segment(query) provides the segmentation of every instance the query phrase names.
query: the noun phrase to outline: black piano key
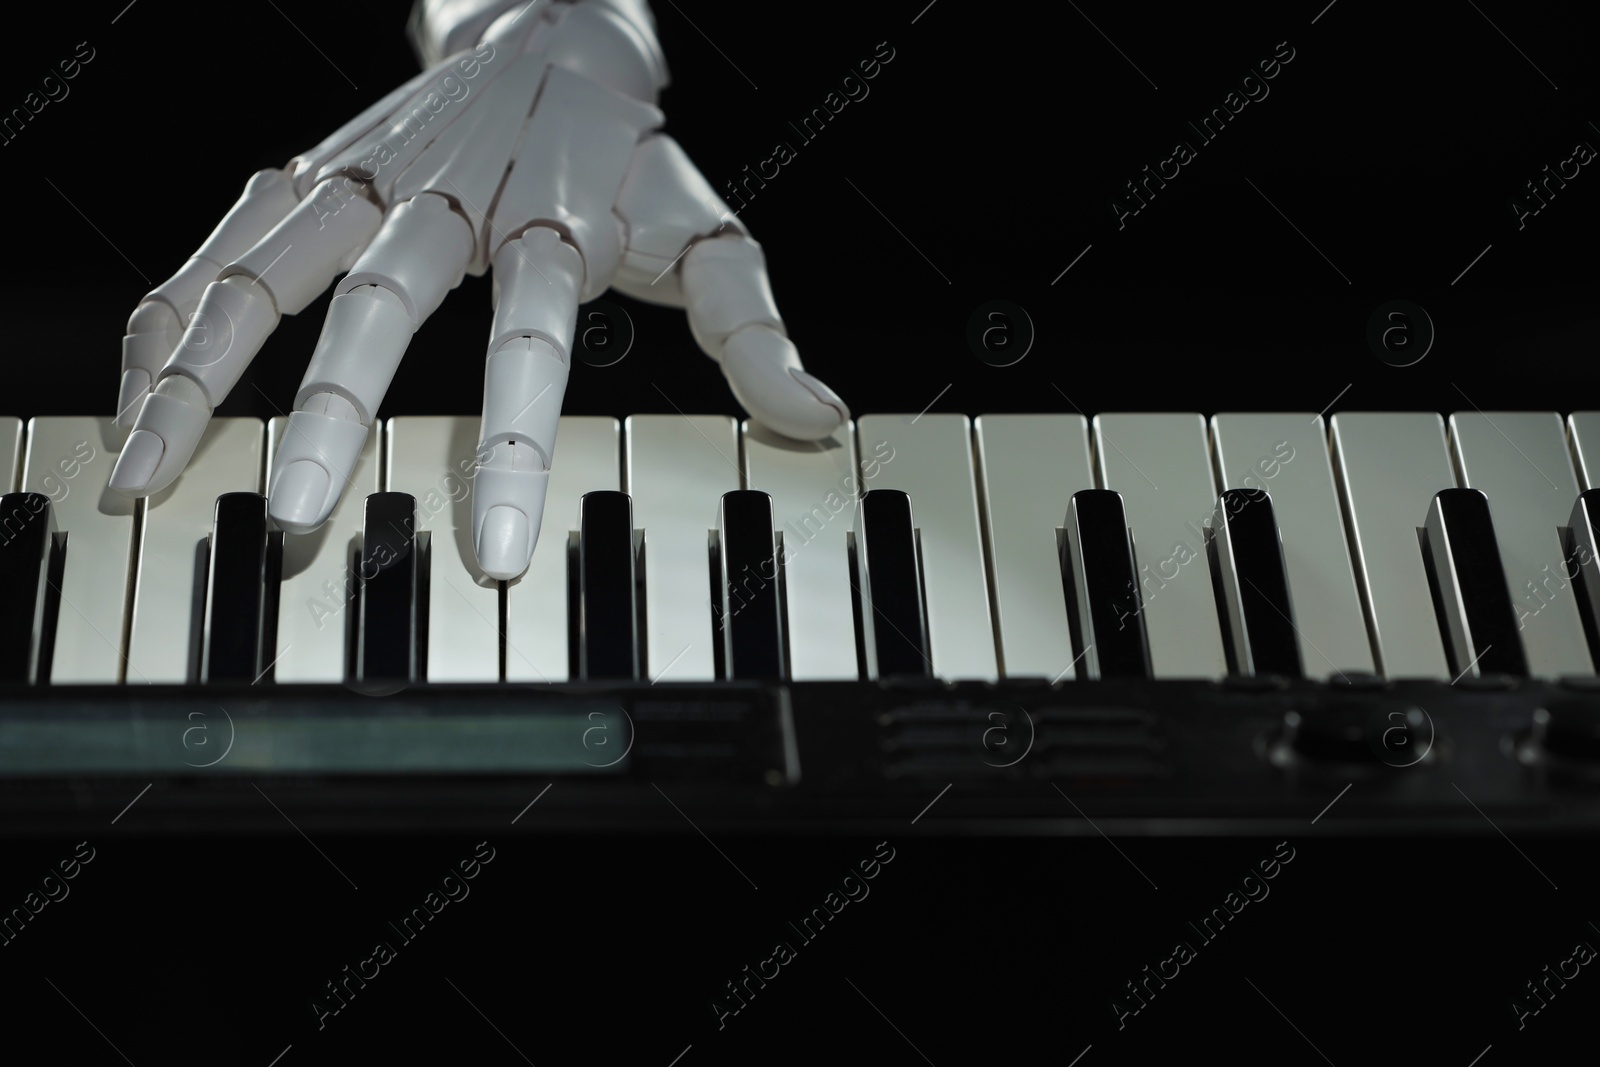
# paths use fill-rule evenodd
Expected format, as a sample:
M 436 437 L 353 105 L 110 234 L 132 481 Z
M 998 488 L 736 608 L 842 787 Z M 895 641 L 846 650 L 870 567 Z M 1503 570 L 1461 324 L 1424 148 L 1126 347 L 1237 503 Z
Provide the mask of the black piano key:
M 1528 670 L 1511 598 L 1504 574 L 1486 494 L 1476 489 L 1457 488 L 1438 491 L 1429 509 L 1426 526 L 1427 567 L 1432 578 L 1454 673 L 1498 673 L 1526 676 Z
M 577 605 L 580 679 L 638 679 L 641 660 L 638 639 L 635 538 L 630 495 L 617 491 L 593 491 L 580 498 Z
M 855 530 L 861 626 L 868 676 L 883 678 L 900 675 L 931 676 L 932 672 L 922 594 L 922 585 L 910 496 L 899 490 L 874 489 L 865 493 L 858 508 Z
M 1565 577 L 1572 582 L 1591 658 L 1600 666 L 1600 489 L 1591 489 L 1580 494 L 1575 503 L 1566 534 Z
M 755 490 L 737 490 L 722 495 L 719 511 L 721 594 L 718 617 L 719 637 L 722 642 L 728 679 L 778 679 L 783 677 L 781 605 L 778 596 L 779 557 L 773 523 L 772 501 L 767 493 Z
M 265 595 L 262 618 L 262 653 L 264 661 L 261 680 L 274 682 L 276 661 L 285 649 L 277 648 L 280 602 L 283 573 L 285 532 L 279 530 L 268 530 L 264 576 Z
M 0 683 L 32 684 L 43 681 L 48 674 L 49 646 L 49 611 L 54 601 L 50 588 L 50 572 L 53 546 L 55 542 L 54 518 L 49 499 L 38 493 L 13 493 L 0 496 Z
M 415 681 L 419 678 L 418 631 L 419 553 L 416 546 L 415 498 L 406 493 L 382 492 L 366 497 L 358 579 L 361 591 L 360 620 L 357 653 L 357 679 L 363 681 Z
M 273 637 L 266 633 L 268 592 L 266 583 L 269 535 L 269 522 L 266 498 L 260 494 L 239 492 L 220 495 L 215 504 L 204 614 L 201 678 L 206 682 L 255 682 L 272 660 L 267 651 Z
M 1228 489 L 1221 494 L 1214 517 L 1212 542 L 1226 628 L 1230 635 L 1237 674 L 1304 675 L 1277 519 L 1268 492 L 1257 489 Z
M 1063 548 L 1063 575 L 1079 678 L 1151 677 L 1152 669 L 1133 545 L 1121 496 L 1115 490 L 1091 489 L 1074 493 L 1065 518 L 1066 539 Z

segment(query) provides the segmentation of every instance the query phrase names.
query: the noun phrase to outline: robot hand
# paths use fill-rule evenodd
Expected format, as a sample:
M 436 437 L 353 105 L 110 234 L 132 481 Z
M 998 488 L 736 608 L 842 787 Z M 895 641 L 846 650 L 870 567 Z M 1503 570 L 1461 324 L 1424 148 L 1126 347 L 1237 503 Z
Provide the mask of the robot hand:
M 270 514 L 285 531 L 308 533 L 326 521 L 346 486 L 410 337 L 465 275 L 493 268 L 495 296 L 473 503 L 473 543 L 480 568 L 493 579 L 512 579 L 526 568 L 538 537 L 557 426 L 569 371 L 578 305 L 613 287 L 638 299 L 685 308 L 693 335 L 755 419 L 792 438 L 819 439 L 837 430 L 850 416 L 837 394 L 805 372 L 774 305 L 761 250 L 672 139 L 655 131 L 663 119 L 654 102 L 667 79 L 648 12 L 638 0 L 532 1 L 503 12 L 466 48 L 429 67 L 281 170 L 261 171 L 193 258 L 137 306 L 125 336 L 118 422 L 132 430 L 111 477 L 112 488 L 141 497 L 173 483 L 188 462 L 216 406 L 226 397 L 283 315 L 299 313 L 343 271 L 267 484 Z M 481 21 L 493 3 L 423 0 L 418 11 L 470 8 Z

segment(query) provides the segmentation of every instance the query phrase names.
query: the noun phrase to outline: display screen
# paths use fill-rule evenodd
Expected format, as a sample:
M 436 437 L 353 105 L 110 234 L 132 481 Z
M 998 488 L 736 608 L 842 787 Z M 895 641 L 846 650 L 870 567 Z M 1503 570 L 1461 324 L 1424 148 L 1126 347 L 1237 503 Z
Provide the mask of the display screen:
M 563 701 L 554 705 L 485 708 L 481 702 L 458 702 L 445 698 L 423 703 L 333 700 L 229 705 L 126 703 L 116 707 L 64 709 L 59 703 L 10 702 L 0 712 L 0 777 L 72 774 L 115 774 L 135 771 L 233 774 L 271 772 L 496 774 L 529 772 L 619 774 L 629 769 L 634 724 L 620 703 L 598 700 Z

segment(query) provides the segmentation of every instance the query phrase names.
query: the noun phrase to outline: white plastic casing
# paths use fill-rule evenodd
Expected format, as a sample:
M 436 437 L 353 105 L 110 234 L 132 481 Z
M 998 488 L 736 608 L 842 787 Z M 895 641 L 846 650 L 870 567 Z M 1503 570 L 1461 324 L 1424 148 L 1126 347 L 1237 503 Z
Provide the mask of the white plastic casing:
M 380 286 L 364 286 L 354 291 L 335 296 L 295 402 L 296 410 L 321 393 L 343 396 L 352 404 L 361 423 L 370 426 L 415 330 L 411 315 L 396 294 Z M 352 353 L 361 353 L 363 358 L 352 358 Z
M 659 133 L 646 136 L 635 151 L 629 173 L 618 198 L 617 211 L 628 233 L 628 245 L 622 265 L 612 283 L 618 290 L 648 302 L 682 307 L 683 301 L 678 266 L 686 248 L 696 240 L 722 234 L 747 234 L 743 225 L 714 190 L 673 138 Z
M 462 118 L 474 93 L 484 93 L 500 76 L 514 65 L 518 55 L 512 48 L 485 43 L 478 48 L 437 66 L 385 121 L 326 161 L 318 175 L 318 182 L 345 175 L 370 184 L 381 202 L 388 203 L 393 197 L 393 190 L 403 173 L 455 122 Z
M 699 241 L 684 257 L 682 267 L 686 306 L 691 330 L 702 349 L 720 361 L 727 338 L 746 325 L 765 325 L 781 335 L 786 333 L 767 279 L 761 248 L 754 241 L 742 236 Z
M 581 252 L 587 271 L 581 292 L 583 301 L 593 300 L 608 288 L 621 262 L 624 234 L 613 209 L 641 134 L 662 123 L 661 111 L 648 104 L 630 99 L 558 67 L 551 67 L 499 202 L 493 211 L 494 229 L 511 238 L 530 225 L 548 225 L 564 234 Z
M 551 228 L 534 227 L 517 239 L 502 246 L 494 258 L 495 314 L 488 351 L 493 352 L 515 336 L 540 337 L 555 347 L 565 363 L 575 330 L 580 287 L 584 274 L 584 260 L 577 250 Z
M 348 151 L 352 143 L 367 137 L 397 111 L 402 103 L 412 98 L 423 85 L 441 76 L 446 66 L 454 65 L 455 59 L 453 55 L 449 60 L 437 60 L 335 131 L 316 146 L 295 157 L 287 167 L 293 177 L 295 191 L 299 197 L 305 197 L 318 182 L 326 177 L 323 172 L 331 161 Z
M 536 18 L 561 17 L 561 6 L 546 0 L 424 0 L 417 0 L 408 25 L 408 34 L 423 64 L 427 66 L 464 49 L 491 33 L 502 33 L 507 20 L 515 18 L 524 23 Z M 664 57 L 656 40 L 654 17 L 644 0 L 592 0 L 592 6 L 602 7 L 624 20 L 653 74 L 653 89 L 648 95 L 652 98 L 669 83 L 669 74 Z
M 506 176 L 507 161 L 513 156 L 524 131 L 529 103 L 535 98 L 545 73 L 542 61 L 529 55 L 512 58 L 512 68 L 485 89 L 470 111 L 448 127 L 417 162 L 403 173 L 392 191 L 397 202 L 429 192 L 448 197 L 469 221 L 476 245 L 469 269 L 480 274 L 486 269 L 491 249 L 501 243 L 488 229 L 488 213 Z
M 261 283 L 240 273 L 207 286 L 198 308 L 161 378 L 181 373 L 203 388 L 209 406 L 214 409 L 235 385 L 255 354 L 277 326 L 280 317 L 271 297 Z
M 359 422 L 305 410 L 291 412 L 289 425 L 278 447 L 268 486 L 269 500 L 280 493 L 285 474 L 300 464 L 310 464 L 298 471 L 314 469 L 322 473 L 324 484 L 320 506 L 307 509 L 311 514 L 320 514 L 324 520 L 345 490 L 348 473 L 356 468 L 369 431 L 368 427 Z M 297 530 L 293 524 L 284 522 L 276 508 L 272 512 L 279 523 L 298 533 L 321 523 L 307 524 Z
M 142 496 L 171 484 L 187 463 L 215 407 L 223 401 L 282 317 L 303 310 L 342 273 L 269 479 L 270 512 L 284 528 L 304 532 L 322 524 L 344 490 L 411 336 L 467 273 L 494 269 L 496 305 L 487 353 L 478 470 L 473 492 L 473 543 L 484 573 L 504 580 L 521 572 L 538 534 L 579 307 L 612 287 L 643 300 L 687 308 L 690 330 L 757 421 L 795 438 L 826 438 L 849 418 L 844 402 L 804 370 L 777 310 L 760 247 L 675 141 L 657 132 L 664 118 L 655 104 L 668 76 L 645 0 L 419 0 L 410 29 L 429 67 L 278 170 L 260 172 L 196 255 L 134 310 L 124 342 L 120 424 L 134 427 L 111 480 L 118 490 Z M 471 360 L 439 367 L 443 377 L 470 372 Z
M 433 314 L 449 291 L 459 284 L 474 246 L 472 236 L 464 218 L 441 196 L 428 194 L 406 201 L 390 211 L 378 235 L 334 290 L 338 296 L 364 285 L 380 285 L 399 296 L 415 328 Z
M 207 285 L 216 280 L 223 266 L 247 251 L 296 207 L 298 200 L 288 175 L 282 170 L 262 170 L 251 177 L 239 199 L 198 250 L 172 277 L 147 295 L 130 318 L 123 344 L 124 379 L 118 405 L 119 421 L 131 426 L 141 394 L 149 390 L 175 348 Z
M 219 280 L 241 275 L 256 281 L 270 293 L 280 314 L 297 314 L 321 294 L 340 271 L 346 270 L 377 231 L 384 218 L 379 208 L 364 198 L 349 198 L 335 211 L 327 212 L 317 200 L 324 195 L 339 196 L 344 186 L 326 181 L 251 249 L 220 271 Z

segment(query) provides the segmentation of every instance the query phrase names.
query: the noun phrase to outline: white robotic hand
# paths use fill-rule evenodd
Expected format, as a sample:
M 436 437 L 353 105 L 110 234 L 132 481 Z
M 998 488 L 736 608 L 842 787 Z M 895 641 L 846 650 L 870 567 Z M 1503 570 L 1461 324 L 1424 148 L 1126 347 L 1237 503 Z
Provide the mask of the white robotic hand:
M 430 60 L 463 40 L 478 42 L 437 62 L 279 171 L 262 171 L 192 259 L 140 303 L 128 323 L 117 419 L 132 430 L 111 477 L 111 487 L 141 497 L 172 483 L 189 461 L 216 406 L 226 397 L 283 315 L 301 312 L 343 271 L 268 482 L 269 514 L 288 532 L 309 532 L 324 523 L 345 490 L 377 411 L 413 333 L 467 273 L 494 269 L 495 301 L 473 503 L 473 538 L 479 567 L 491 578 L 512 579 L 526 568 L 538 536 L 579 305 L 612 288 L 643 300 L 685 308 L 695 340 L 721 366 L 735 396 L 758 421 L 787 436 L 818 440 L 850 417 L 840 397 L 804 370 L 776 310 L 760 248 L 672 139 L 656 131 L 663 119 L 654 102 L 668 77 L 642 0 L 533 1 L 421 0 L 411 29 Z

